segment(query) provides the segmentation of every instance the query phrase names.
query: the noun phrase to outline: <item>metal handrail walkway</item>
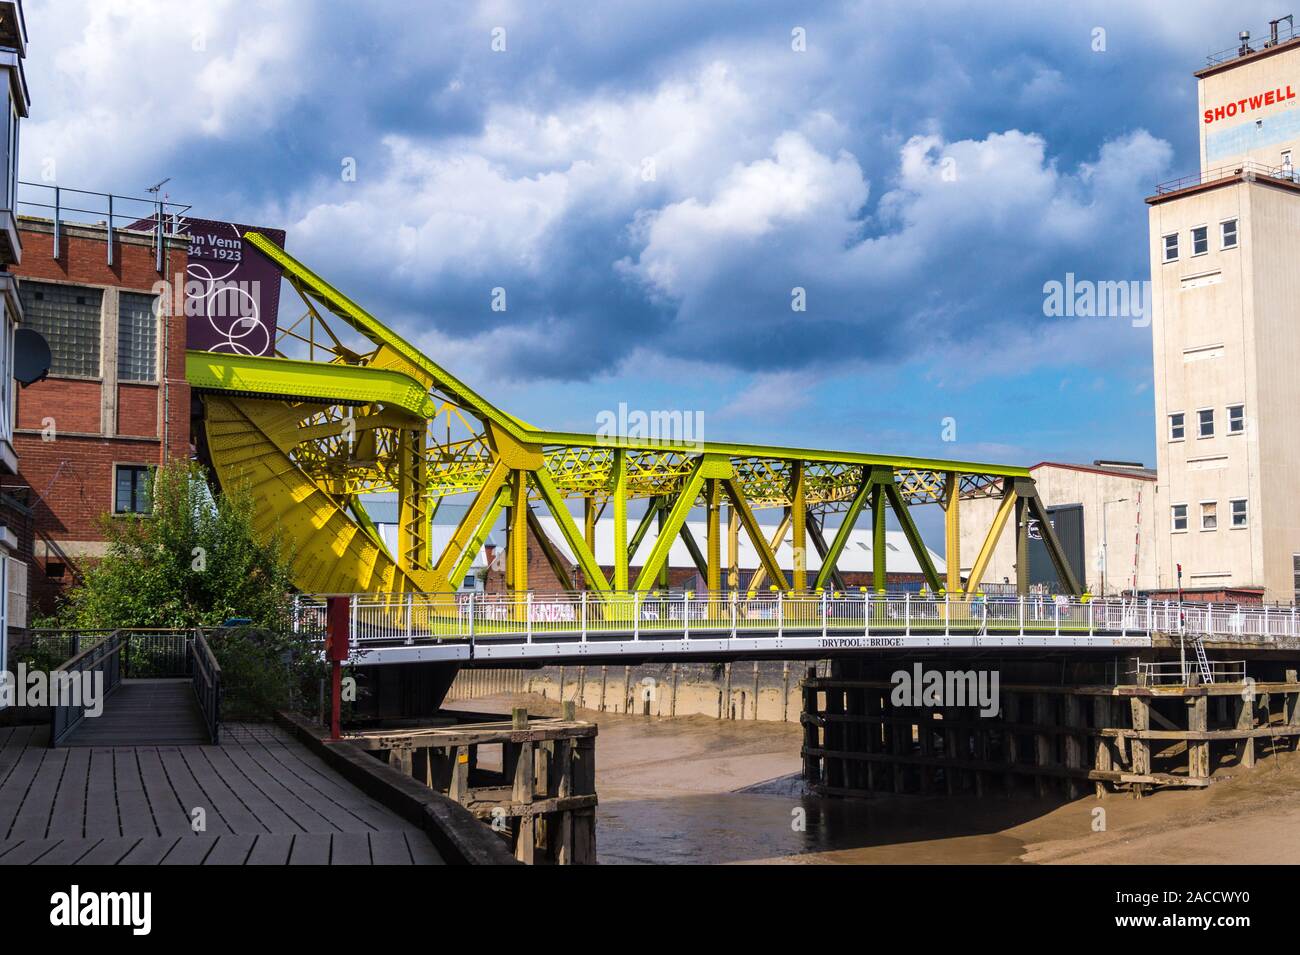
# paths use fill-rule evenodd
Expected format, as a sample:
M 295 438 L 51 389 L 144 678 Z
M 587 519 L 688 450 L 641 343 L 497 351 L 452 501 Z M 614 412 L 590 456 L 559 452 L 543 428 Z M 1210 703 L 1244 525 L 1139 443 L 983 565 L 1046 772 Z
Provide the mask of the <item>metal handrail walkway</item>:
M 220 667 L 201 630 L 140 630 L 120 629 L 111 631 L 84 649 L 79 649 L 51 675 L 51 686 L 57 681 L 76 687 L 77 692 L 66 693 L 56 701 L 52 699 L 50 745 L 55 747 L 72 743 L 91 716 L 91 698 L 81 681 L 102 671 L 102 682 L 97 693 L 99 716 L 120 696 L 144 697 L 152 693 L 168 696 L 164 703 L 188 712 L 189 707 L 196 709 L 208 742 L 217 743 L 220 735 L 222 683 Z M 141 741 L 150 736 L 151 726 L 137 724 L 158 718 L 152 699 L 141 707 L 142 719 L 128 718 L 130 734 L 140 733 Z M 151 684 L 173 684 L 182 680 L 190 682 L 192 697 L 163 689 L 147 690 Z M 71 636 L 74 646 L 79 643 L 79 633 Z
M 1149 602 L 1080 600 L 1061 597 L 939 597 L 909 594 L 839 593 L 828 591 L 819 594 L 655 593 L 521 595 L 471 594 L 341 595 L 349 600 L 353 664 L 359 665 L 416 660 L 517 659 L 547 657 L 639 656 L 867 649 L 904 646 L 959 647 L 1150 647 L 1152 634 L 1180 616 L 1174 606 Z M 299 595 L 295 602 L 295 629 L 324 634 L 326 595 Z
M 690 654 L 871 649 L 894 647 L 1151 647 L 1154 634 L 1200 634 L 1203 638 L 1236 643 L 1300 640 L 1300 618 L 1294 608 L 1244 608 L 1140 599 L 1086 599 L 1045 596 L 940 596 L 828 591 L 809 595 L 726 593 L 682 593 L 445 594 L 341 595 L 349 599 L 352 663 L 359 665 L 416 660 L 571 658 L 624 655 L 671 656 Z M 295 629 L 324 634 L 326 595 L 299 595 L 295 600 Z

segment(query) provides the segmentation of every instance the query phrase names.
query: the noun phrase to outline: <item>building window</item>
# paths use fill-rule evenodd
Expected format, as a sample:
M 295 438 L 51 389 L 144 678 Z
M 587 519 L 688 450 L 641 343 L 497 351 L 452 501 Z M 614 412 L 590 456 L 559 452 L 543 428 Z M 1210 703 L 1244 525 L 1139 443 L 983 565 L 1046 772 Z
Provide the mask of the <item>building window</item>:
M 1164 262 L 1169 263 L 1177 260 L 1179 256 L 1179 238 L 1177 233 L 1163 236 L 1163 248 Z
M 1198 411 L 1198 438 L 1209 438 L 1214 436 L 1214 413 L 1213 409 L 1203 409 Z
M 150 468 L 146 466 L 130 465 L 117 465 L 115 471 L 114 514 L 144 514 L 150 511 L 149 488 Z
M 1173 532 L 1186 532 L 1188 529 L 1188 505 L 1184 504 L 1174 504 L 1171 509 L 1172 524 L 1171 528 Z
M 102 291 L 97 289 L 22 280 L 19 287 L 24 316 L 24 323 L 42 334 L 50 346 L 52 355 L 50 374 L 97 378 L 100 374 L 100 334 Z
M 1208 252 L 1208 226 L 1195 227 L 1191 230 L 1192 244 L 1192 255 L 1195 256 L 1204 254 Z
M 1237 247 L 1238 243 L 1238 219 L 1230 219 L 1221 222 L 1221 249 L 1228 249 Z
M 1230 513 L 1231 527 L 1236 528 L 1243 528 L 1248 526 L 1248 511 L 1246 499 L 1230 500 Z
M 160 300 L 156 295 L 122 292 L 119 296 L 118 341 L 118 377 L 120 381 L 151 382 L 156 380 L 157 353 L 158 305 Z
M 1201 528 L 1202 531 L 1212 531 L 1217 529 L 1217 502 L 1211 501 L 1200 502 Z
M 1228 420 L 1228 434 L 1234 434 L 1243 433 L 1245 429 L 1244 405 L 1236 405 L 1228 406 L 1227 410 Z
M 1185 437 L 1185 415 L 1182 413 L 1174 413 L 1169 415 L 1169 439 L 1172 441 L 1182 441 Z

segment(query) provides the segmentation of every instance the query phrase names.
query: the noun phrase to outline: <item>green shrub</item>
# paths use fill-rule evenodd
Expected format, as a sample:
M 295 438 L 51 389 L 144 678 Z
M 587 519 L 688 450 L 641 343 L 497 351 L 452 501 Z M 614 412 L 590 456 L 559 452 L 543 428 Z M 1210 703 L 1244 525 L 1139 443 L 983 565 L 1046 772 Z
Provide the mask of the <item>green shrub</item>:
M 152 512 L 141 515 L 105 515 L 102 520 L 107 552 L 87 570 L 82 585 L 72 590 L 58 613 L 60 625 L 67 628 L 183 628 L 218 625 L 231 618 L 247 618 L 254 626 L 277 631 L 288 627 L 291 584 L 290 564 L 277 535 L 260 536 L 254 527 L 254 502 L 245 487 L 212 494 L 201 466 L 191 462 L 173 462 L 155 469 L 150 482 Z

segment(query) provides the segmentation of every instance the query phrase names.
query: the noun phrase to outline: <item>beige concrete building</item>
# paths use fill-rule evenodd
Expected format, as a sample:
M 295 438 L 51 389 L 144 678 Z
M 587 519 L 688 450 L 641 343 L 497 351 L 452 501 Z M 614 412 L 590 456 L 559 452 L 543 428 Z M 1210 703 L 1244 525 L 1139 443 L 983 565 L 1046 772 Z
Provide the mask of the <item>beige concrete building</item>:
M 1088 465 L 1042 462 L 1029 469 L 1056 531 L 1082 585 L 1095 595 L 1133 590 L 1135 577 L 1139 591 L 1156 587 L 1156 478 L 1153 471 L 1138 464 L 1098 461 Z M 963 578 L 968 578 L 972 565 L 992 521 L 999 502 L 993 498 L 962 501 L 960 550 Z M 1015 583 L 1016 577 L 1016 553 L 1014 528 L 1008 528 L 1001 536 L 980 584 L 984 587 Z M 1042 560 L 1035 563 L 1032 550 L 1030 584 L 1056 581 L 1043 551 Z M 1038 536 L 1031 524 L 1031 548 Z
M 1181 565 L 1183 587 L 1192 590 L 1259 590 L 1268 601 L 1292 602 L 1300 575 L 1300 425 L 1300 190 L 1291 155 L 1300 150 L 1300 37 L 1254 49 L 1244 43 L 1239 53 L 1198 72 L 1201 174 L 1164 186 L 1149 200 L 1152 323 L 1157 434 L 1156 588 L 1173 589 Z

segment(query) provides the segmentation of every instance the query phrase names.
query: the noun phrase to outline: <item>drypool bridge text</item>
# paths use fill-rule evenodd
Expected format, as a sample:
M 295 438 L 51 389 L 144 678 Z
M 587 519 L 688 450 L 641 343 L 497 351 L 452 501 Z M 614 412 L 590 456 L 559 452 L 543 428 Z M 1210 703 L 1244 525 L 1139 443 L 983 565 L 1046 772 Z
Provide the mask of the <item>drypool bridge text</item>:
M 616 657 L 673 658 L 819 654 L 831 652 L 899 648 L 1140 648 L 1153 646 L 1156 635 L 1189 636 L 1200 641 L 1279 648 L 1300 642 L 1300 621 L 1294 608 L 1245 608 L 1145 600 L 1084 600 L 1060 597 L 994 597 L 959 600 L 903 594 L 746 595 L 742 593 L 660 595 L 633 593 L 617 595 L 571 594 L 547 595 L 410 595 L 388 600 L 367 594 L 344 595 L 349 600 L 350 664 L 358 666 L 421 661 L 554 661 Z M 326 597 L 302 595 L 295 602 L 295 627 L 324 633 Z

